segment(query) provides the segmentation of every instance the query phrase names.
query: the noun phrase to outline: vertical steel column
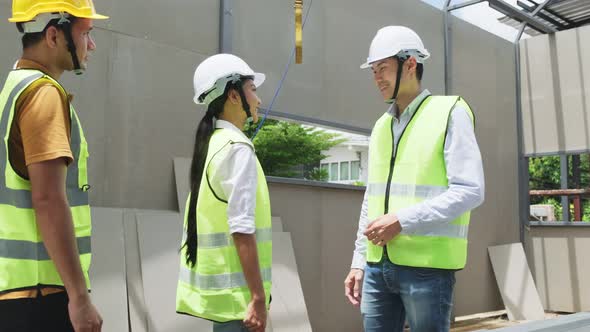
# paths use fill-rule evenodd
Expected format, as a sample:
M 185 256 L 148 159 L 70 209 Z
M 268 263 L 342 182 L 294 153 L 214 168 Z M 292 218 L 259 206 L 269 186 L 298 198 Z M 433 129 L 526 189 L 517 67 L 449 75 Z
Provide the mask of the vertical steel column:
M 568 156 L 563 153 L 560 157 L 560 189 L 568 189 L 568 169 L 569 171 L 568 162 Z M 566 222 L 570 221 L 569 198 L 568 196 L 561 196 L 562 210 L 562 221 Z
M 452 0 L 446 0 L 443 10 L 444 20 L 444 69 L 445 91 L 445 95 L 449 95 L 451 90 L 450 86 L 451 84 L 451 77 L 450 73 L 451 67 L 450 55 L 451 57 L 450 44 L 450 16 L 449 7 Z
M 219 51 L 222 53 L 232 53 L 233 37 L 233 0 L 220 0 L 220 16 L 219 39 Z
M 525 227 L 529 224 L 530 214 L 529 177 L 529 160 L 524 153 L 524 134 L 522 112 L 521 70 L 520 49 L 520 41 L 526 27 L 526 23 L 522 23 L 515 39 L 515 67 L 516 89 L 516 98 L 517 102 L 516 106 L 517 130 L 518 169 L 519 215 L 520 242 L 524 245 L 525 235 Z M 550 4 L 554 0 L 546 0 L 543 4 L 539 5 L 532 13 L 532 17 L 536 16 L 544 7 Z

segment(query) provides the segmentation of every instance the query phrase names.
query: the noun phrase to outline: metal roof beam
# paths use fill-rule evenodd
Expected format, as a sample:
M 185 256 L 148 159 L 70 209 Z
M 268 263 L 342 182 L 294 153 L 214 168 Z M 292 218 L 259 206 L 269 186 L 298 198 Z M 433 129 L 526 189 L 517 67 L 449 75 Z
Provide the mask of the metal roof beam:
M 494 9 L 519 21 L 527 24 L 534 29 L 544 33 L 553 33 L 557 31 L 556 29 L 535 18 L 532 14 L 526 13 L 520 10 L 501 0 L 488 0 L 489 6 Z
M 545 0 L 545 2 L 544 3 L 537 6 L 530 15 L 534 18 L 537 14 L 539 14 L 541 10 L 554 1 L 555 0 Z M 527 25 L 526 23 L 522 23 L 517 35 L 515 42 L 516 43 L 518 44 Z
M 541 12 L 540 12 L 536 15 L 540 18 L 556 26 L 561 30 L 567 29 L 569 27 L 545 14 Z M 526 11 L 530 13 L 532 13 L 536 8 L 536 6 L 529 6 L 524 3 L 520 1 L 517 1 L 517 5 L 522 8 Z M 547 9 L 542 9 L 545 10 Z
M 590 18 L 586 19 L 585 19 L 581 21 L 577 22 L 574 23 L 574 27 L 579 27 L 585 25 L 590 24 Z
M 469 0 L 471 1 L 466 1 L 462 3 L 451 6 L 448 7 L 448 11 L 451 11 L 474 5 L 488 0 Z
M 565 22 L 569 25 L 573 25 L 572 26 L 576 24 L 575 22 L 565 17 L 564 17 L 553 10 L 549 8 L 545 7 L 543 10 L 552 15 Z M 528 1 L 535 5 L 535 7 L 538 7 L 539 5 L 540 4 L 533 0 L 526 0 Z

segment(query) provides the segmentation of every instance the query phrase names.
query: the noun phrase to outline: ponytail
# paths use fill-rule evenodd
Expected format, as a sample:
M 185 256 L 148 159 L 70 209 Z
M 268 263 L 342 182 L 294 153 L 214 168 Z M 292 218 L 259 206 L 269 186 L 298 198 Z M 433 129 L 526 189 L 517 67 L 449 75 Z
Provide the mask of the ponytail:
M 219 98 L 210 104 L 206 113 L 201 120 L 199 124 L 196 132 L 194 149 L 190 171 L 190 201 L 188 207 L 188 215 L 186 233 L 186 240 L 182 247 L 186 247 L 186 261 L 187 265 L 194 267 L 196 263 L 197 245 L 197 233 L 196 208 L 201 179 L 204 171 L 208 149 L 209 142 L 214 131 L 214 117 L 218 116 L 223 109 L 223 104 L 226 98 Z
M 211 102 L 206 113 L 200 122 L 197 128 L 193 155 L 190 172 L 190 199 L 188 208 L 186 234 L 186 240 L 182 247 L 186 249 L 186 264 L 192 267 L 196 266 L 197 258 L 197 246 L 198 242 L 197 229 L 197 220 L 196 209 L 201 180 L 205 171 L 205 165 L 208 152 L 208 148 L 210 140 L 214 131 L 214 118 L 218 118 L 222 112 L 230 89 L 240 92 L 240 96 L 245 103 L 245 99 L 242 88 L 243 83 L 245 77 L 236 82 L 229 82 L 226 87 L 224 94 Z

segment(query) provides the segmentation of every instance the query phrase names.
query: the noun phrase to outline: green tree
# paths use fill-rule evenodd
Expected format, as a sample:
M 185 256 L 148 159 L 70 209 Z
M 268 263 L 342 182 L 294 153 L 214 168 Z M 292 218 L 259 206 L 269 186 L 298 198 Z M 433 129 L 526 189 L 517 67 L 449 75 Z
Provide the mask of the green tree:
M 529 187 L 533 190 L 537 190 L 560 189 L 560 156 L 547 156 L 545 157 L 529 158 Z
M 329 177 L 329 173 L 327 169 L 323 169 L 319 167 L 315 167 L 309 172 L 308 176 L 309 180 L 320 181 L 328 181 Z
M 253 141 L 257 155 L 266 175 L 285 177 L 303 177 L 308 179 L 323 180 L 327 178 L 321 171 L 313 171 L 327 155 L 321 153 L 345 141 L 336 134 L 328 133 L 322 130 L 293 123 L 268 119 L 264 124 Z M 250 124 L 246 126 L 245 132 L 248 137 L 252 137 L 257 124 Z

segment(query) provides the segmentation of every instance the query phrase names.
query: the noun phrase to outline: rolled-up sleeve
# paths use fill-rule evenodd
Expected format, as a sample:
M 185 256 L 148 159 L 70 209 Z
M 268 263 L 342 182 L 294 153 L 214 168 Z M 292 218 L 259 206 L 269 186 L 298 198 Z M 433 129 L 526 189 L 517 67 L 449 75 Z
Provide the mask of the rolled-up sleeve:
M 223 160 L 218 164 L 220 165 L 216 172 L 212 172 L 211 175 L 214 183 L 219 185 L 221 191 L 220 196 L 227 201 L 227 212 L 229 228 L 231 234 L 236 233 L 253 234 L 256 230 L 255 222 L 257 179 L 257 169 L 256 156 L 254 150 L 247 144 L 236 143 L 232 145 L 230 150 Z

